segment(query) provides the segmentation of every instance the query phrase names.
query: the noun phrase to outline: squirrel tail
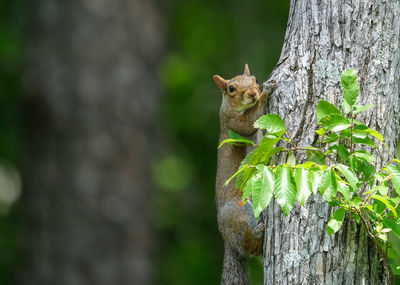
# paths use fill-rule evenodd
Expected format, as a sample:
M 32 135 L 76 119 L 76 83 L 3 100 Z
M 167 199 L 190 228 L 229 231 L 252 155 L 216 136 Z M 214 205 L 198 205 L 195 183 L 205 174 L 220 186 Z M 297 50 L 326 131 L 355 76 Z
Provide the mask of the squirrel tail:
M 249 285 L 250 281 L 247 272 L 246 263 L 246 259 L 244 256 L 240 255 L 238 251 L 230 247 L 226 247 L 225 250 L 223 268 L 222 278 L 221 285 Z

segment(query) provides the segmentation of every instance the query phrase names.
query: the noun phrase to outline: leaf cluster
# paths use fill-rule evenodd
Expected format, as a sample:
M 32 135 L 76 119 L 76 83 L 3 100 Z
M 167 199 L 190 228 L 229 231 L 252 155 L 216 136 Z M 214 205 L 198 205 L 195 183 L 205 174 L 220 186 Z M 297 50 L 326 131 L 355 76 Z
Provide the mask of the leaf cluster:
M 378 169 L 377 160 L 373 150 L 378 148 L 377 142 L 387 148 L 382 135 L 356 119 L 357 114 L 368 111 L 374 105 L 360 106 L 355 104 L 359 93 L 359 85 L 356 71 L 351 69 L 342 73 L 341 82 L 344 98 L 341 109 L 327 101 L 321 100 L 317 106 L 316 115 L 320 127 L 316 132 L 319 137 L 317 146 L 298 147 L 293 141 L 281 117 L 275 114 L 268 114 L 260 117 L 253 125 L 265 133 L 260 143 L 243 161 L 238 170 L 226 183 L 236 178 L 236 187 L 242 191 L 243 204 L 251 197 L 256 218 L 266 208 L 274 197 L 281 207 L 284 214 L 288 215 L 297 201 L 303 206 L 311 195 L 321 195 L 326 202 L 335 207 L 327 226 L 327 232 L 331 234 L 336 233 L 341 227 L 346 215 L 365 225 L 369 236 L 383 245 L 387 240 L 387 233 L 392 232 L 400 239 L 400 221 L 399 217 L 400 191 L 400 160 L 394 159 L 388 162 L 382 167 Z M 270 165 L 270 160 L 273 155 L 283 152 L 287 153 L 287 163 L 280 165 Z M 306 153 L 307 161 L 301 164 L 296 164 L 294 153 L 302 151 Z M 232 143 L 236 143 L 256 145 L 247 139 L 231 135 Z M 391 187 L 394 189 L 394 195 L 389 195 Z

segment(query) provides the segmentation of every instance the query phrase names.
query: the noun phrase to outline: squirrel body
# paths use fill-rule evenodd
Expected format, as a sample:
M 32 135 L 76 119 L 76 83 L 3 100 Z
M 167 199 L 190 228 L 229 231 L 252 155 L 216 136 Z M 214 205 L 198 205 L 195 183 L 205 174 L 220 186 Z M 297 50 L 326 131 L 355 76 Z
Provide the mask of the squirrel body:
M 258 223 L 253 213 L 251 201 L 242 206 L 238 203 L 242 200 L 241 193 L 232 182 L 225 186 L 224 184 L 238 169 L 246 154 L 247 148 L 243 146 L 224 145 L 218 152 L 216 187 L 216 201 L 218 226 L 223 238 L 225 250 L 221 285 L 239 285 L 250 284 L 246 268 L 246 257 L 250 255 L 261 255 L 263 248 L 263 241 L 264 225 Z M 246 137 L 252 136 L 256 131 L 253 124 L 264 112 L 263 104 L 265 99 L 254 76 L 250 75 L 249 69 L 246 63 L 243 75 L 239 75 L 227 81 L 216 74 L 214 80 L 223 93 L 222 103 L 219 114 L 220 122 L 220 143 L 224 140 L 229 138 L 228 133 L 229 129 Z

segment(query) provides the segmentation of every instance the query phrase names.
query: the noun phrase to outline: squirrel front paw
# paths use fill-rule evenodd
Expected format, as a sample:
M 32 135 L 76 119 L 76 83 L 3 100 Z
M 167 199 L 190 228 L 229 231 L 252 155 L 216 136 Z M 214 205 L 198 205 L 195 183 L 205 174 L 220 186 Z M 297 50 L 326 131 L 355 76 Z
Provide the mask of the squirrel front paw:
M 265 224 L 261 222 L 261 223 L 258 224 L 255 229 L 255 235 L 256 237 L 261 239 L 262 238 L 263 238 L 265 230 Z

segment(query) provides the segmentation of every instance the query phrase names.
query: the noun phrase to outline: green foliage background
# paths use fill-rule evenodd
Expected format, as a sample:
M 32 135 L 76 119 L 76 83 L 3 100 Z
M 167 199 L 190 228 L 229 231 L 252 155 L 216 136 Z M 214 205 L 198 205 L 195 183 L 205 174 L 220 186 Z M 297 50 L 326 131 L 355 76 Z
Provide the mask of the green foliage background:
M 164 88 L 164 99 L 161 105 L 160 120 L 163 124 L 160 135 L 159 156 L 155 167 L 154 178 L 159 190 L 155 202 L 155 214 L 161 242 L 160 247 L 158 284 L 218 284 L 222 268 L 223 244 L 217 228 L 215 204 L 214 199 L 217 150 L 219 135 L 218 113 L 221 100 L 221 93 L 211 78 L 215 73 L 227 79 L 243 72 L 244 64 L 248 63 L 251 71 L 261 83 L 266 80 L 270 72 L 278 61 L 285 33 L 289 5 L 289 1 L 206 1 L 196 0 L 182 1 L 172 0 L 162 10 L 167 12 L 168 20 L 167 36 L 169 49 L 160 68 L 160 78 Z M 255 258 L 249 263 L 253 284 L 262 284 L 262 273 L 260 259 Z

